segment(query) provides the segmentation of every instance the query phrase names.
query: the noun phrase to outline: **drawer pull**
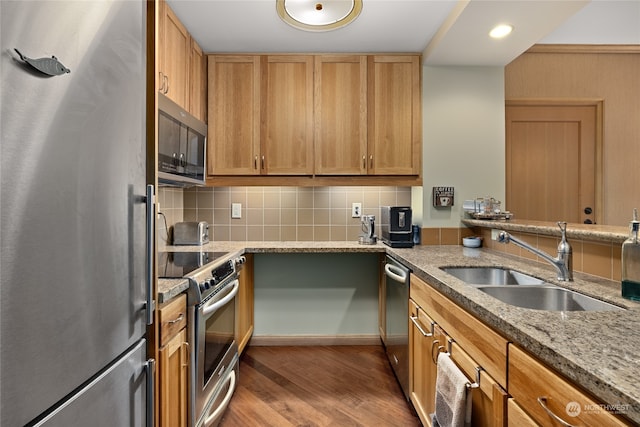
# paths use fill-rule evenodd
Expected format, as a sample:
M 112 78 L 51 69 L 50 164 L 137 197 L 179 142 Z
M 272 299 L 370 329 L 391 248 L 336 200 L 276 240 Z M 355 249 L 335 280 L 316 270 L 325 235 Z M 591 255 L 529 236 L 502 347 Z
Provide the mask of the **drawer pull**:
M 434 324 L 435 323 L 431 323 L 431 333 L 428 333 L 423 330 L 421 326 L 417 321 L 418 317 L 416 316 L 410 316 L 410 319 L 413 323 L 418 329 L 424 337 L 428 337 L 433 336 Z
M 170 325 L 175 324 L 181 322 L 184 318 L 184 313 L 180 313 L 180 314 L 176 319 L 168 321 L 166 322 Z
M 538 397 L 537 400 L 540 405 L 547 413 L 550 416 L 559 423 L 564 426 L 569 427 L 574 427 L 573 425 L 565 421 L 554 413 L 546 405 L 547 399 L 546 397 Z

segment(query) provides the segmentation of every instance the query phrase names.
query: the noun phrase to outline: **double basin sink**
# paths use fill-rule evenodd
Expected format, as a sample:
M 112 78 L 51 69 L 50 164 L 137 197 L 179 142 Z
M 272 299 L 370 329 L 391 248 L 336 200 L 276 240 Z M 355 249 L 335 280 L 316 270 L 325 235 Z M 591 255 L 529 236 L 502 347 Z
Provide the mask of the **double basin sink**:
M 623 308 L 568 289 L 562 288 L 532 276 L 510 269 L 494 267 L 443 267 L 442 270 L 469 284 L 474 286 L 485 293 L 505 303 L 524 308 L 553 311 L 599 311 L 622 310 Z

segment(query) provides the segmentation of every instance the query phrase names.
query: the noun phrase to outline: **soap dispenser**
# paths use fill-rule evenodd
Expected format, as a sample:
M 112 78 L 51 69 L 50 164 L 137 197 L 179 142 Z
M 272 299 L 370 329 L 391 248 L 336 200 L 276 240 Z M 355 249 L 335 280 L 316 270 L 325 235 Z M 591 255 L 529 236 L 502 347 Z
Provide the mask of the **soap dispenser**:
M 640 301 L 640 242 L 638 237 L 640 226 L 640 221 L 638 221 L 638 216 L 637 209 L 633 210 L 633 219 L 630 223 L 630 233 L 629 238 L 622 244 L 622 296 L 628 299 Z

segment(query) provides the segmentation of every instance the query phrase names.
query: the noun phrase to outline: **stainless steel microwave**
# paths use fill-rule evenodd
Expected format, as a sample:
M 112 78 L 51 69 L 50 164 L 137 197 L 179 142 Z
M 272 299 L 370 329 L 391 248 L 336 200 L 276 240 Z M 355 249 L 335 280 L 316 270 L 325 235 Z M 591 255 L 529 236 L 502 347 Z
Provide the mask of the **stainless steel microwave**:
M 206 176 L 206 145 L 207 125 L 189 113 L 163 94 L 158 93 L 158 178 L 159 184 L 179 186 L 189 186 L 204 185 Z

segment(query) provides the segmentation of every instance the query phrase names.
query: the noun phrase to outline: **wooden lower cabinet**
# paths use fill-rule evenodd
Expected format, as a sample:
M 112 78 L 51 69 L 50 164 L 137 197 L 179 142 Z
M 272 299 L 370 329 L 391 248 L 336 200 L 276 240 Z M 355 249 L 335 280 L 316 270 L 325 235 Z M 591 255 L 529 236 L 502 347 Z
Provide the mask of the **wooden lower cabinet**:
M 169 302 L 159 307 L 160 337 L 160 348 L 158 353 L 159 385 L 159 427 L 187 427 L 189 367 L 189 350 L 186 325 L 186 295 L 182 294 Z
M 556 373 L 513 344 L 509 344 L 509 392 L 515 402 L 533 421 L 545 426 L 577 425 L 591 427 L 623 426 L 632 424 L 607 411 L 603 406 Z M 563 424 L 560 419 L 568 424 Z
M 481 426 L 502 427 L 506 425 L 507 405 L 508 396 L 502 383 L 494 378 L 506 378 L 506 351 L 507 341 L 493 332 L 488 335 L 485 326 L 465 312 L 413 274 L 411 278 L 409 306 L 410 398 L 423 425 L 431 426 L 431 415 L 435 410 L 435 399 L 438 352 L 448 352 L 453 361 L 467 377 L 470 385 L 479 383 L 479 387 L 471 389 L 472 403 L 472 426 Z M 464 342 L 470 342 L 469 351 L 464 346 Z M 461 328 L 466 332 L 464 338 L 460 334 Z M 491 360 L 491 363 L 483 363 L 479 360 Z M 454 318 L 459 320 L 453 323 Z
M 430 414 L 434 412 L 435 400 L 435 390 L 436 366 L 430 356 L 433 341 L 434 323 L 417 305 L 413 300 L 409 300 L 409 330 L 410 378 L 409 386 L 410 388 L 410 399 L 417 413 L 423 424 L 428 425 L 430 417 Z
M 540 425 L 533 420 L 515 401 L 513 398 L 509 398 L 507 405 L 507 422 L 508 427 L 539 427 Z
M 240 273 L 239 279 L 240 285 L 236 299 L 236 341 L 238 345 L 238 351 L 240 355 L 251 338 L 254 326 L 254 279 L 253 254 L 245 254 L 246 261 Z

